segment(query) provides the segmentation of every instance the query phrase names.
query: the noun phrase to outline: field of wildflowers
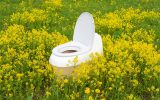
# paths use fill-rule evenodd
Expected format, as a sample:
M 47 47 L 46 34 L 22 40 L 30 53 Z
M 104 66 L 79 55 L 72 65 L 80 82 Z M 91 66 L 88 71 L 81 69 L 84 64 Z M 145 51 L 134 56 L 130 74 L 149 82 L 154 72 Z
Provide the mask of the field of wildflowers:
M 0 100 L 75 100 L 160 100 L 160 0 L 1 0 L 0 3 Z M 51 54 L 53 47 L 66 42 L 72 39 L 74 26 L 78 16 L 85 11 L 87 11 L 93 14 L 96 26 L 96 31 L 103 37 L 104 55 L 95 54 L 91 54 L 92 60 L 84 63 L 74 69 L 73 73 L 69 76 L 62 76 L 56 77 L 55 70 L 49 63 L 49 57 Z

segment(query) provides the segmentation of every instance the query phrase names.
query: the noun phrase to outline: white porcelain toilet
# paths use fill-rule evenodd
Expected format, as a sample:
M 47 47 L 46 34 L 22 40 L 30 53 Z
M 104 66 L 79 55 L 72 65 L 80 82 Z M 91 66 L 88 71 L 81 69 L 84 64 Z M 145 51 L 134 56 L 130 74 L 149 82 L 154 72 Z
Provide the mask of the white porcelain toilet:
M 76 25 L 74 31 L 73 41 L 71 41 L 69 42 L 58 46 L 53 49 L 49 61 L 52 66 L 56 66 L 58 68 L 66 68 L 66 72 L 67 70 L 67 68 L 72 68 L 70 67 L 75 66 L 75 63 L 72 63 L 72 61 L 76 58 L 74 57 L 78 57 L 78 63 L 77 61 L 76 65 L 79 65 L 81 63 L 91 59 L 90 56 L 90 54 L 94 53 L 98 52 L 97 53 L 101 54 L 103 53 L 103 49 L 101 36 L 96 33 L 95 32 L 95 27 L 94 20 L 91 14 L 87 12 L 83 12 L 79 17 L 76 23 Z

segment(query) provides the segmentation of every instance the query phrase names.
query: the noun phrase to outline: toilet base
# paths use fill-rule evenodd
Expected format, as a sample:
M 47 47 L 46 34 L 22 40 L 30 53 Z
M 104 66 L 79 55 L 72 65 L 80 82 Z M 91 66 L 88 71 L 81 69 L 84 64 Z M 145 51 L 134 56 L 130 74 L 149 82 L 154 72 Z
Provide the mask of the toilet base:
M 78 66 L 74 67 L 76 66 L 72 67 L 58 67 L 52 66 L 55 67 L 56 71 L 55 69 L 55 74 L 58 76 L 62 76 L 60 75 L 65 76 L 69 76 L 73 73 L 74 69 Z

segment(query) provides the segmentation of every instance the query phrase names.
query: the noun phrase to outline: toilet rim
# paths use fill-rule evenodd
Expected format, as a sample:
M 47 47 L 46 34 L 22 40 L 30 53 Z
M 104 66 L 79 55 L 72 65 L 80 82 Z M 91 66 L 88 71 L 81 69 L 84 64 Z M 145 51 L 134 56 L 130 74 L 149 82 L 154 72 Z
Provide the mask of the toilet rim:
M 70 50 L 76 50 L 74 51 L 78 52 L 82 49 L 81 48 L 75 45 L 71 46 L 69 46 L 63 47 L 58 49 L 59 52 L 62 53 L 65 51 Z
M 53 49 L 52 53 L 57 56 L 64 57 L 77 56 L 85 53 L 89 51 L 89 48 L 85 47 L 86 46 L 74 45 L 67 45 L 69 46 L 65 45 L 67 46 L 61 46 Z M 68 52 L 64 53 L 65 51 L 69 51 L 69 54 Z

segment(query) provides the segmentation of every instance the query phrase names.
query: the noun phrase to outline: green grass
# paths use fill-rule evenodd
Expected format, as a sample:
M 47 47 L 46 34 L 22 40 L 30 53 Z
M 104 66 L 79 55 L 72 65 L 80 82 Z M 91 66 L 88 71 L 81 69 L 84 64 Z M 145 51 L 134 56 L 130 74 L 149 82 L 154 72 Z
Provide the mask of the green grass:
M 58 11 L 57 11 L 59 15 L 64 17 L 69 20 L 62 21 L 60 24 L 62 26 L 60 26 L 54 22 L 49 24 L 47 27 L 49 32 L 56 31 L 58 31 L 62 33 L 62 34 L 66 34 L 71 40 L 71 38 L 76 20 L 77 18 L 80 14 L 81 13 L 85 11 L 89 12 L 93 14 L 96 12 L 100 11 L 103 14 L 110 12 L 112 12 L 121 8 L 130 8 L 128 7 L 138 8 L 144 10 L 150 10 L 159 11 L 160 9 L 160 2 L 159 0 L 155 0 L 148 2 L 143 2 L 140 0 L 116 0 L 116 3 L 112 5 L 110 4 L 111 2 L 111 0 L 101 0 L 98 2 L 99 0 L 88 0 L 88 2 L 81 0 L 64 0 L 63 3 L 63 7 Z M 26 10 L 30 10 L 33 8 L 40 8 L 44 9 L 43 2 L 43 0 L 23 0 L 25 1 L 24 6 L 22 6 L 19 4 L 23 1 L 19 0 L 1 0 L 0 3 L 0 30 L 4 29 L 5 27 L 4 23 L 5 24 L 10 19 L 10 15 L 13 13 L 18 12 L 23 12 L 24 8 Z M 160 29 L 157 27 L 156 26 L 157 33 L 158 34 L 159 34 L 158 30 Z M 68 28 L 64 32 L 63 28 L 66 27 Z M 39 28 L 40 28 L 44 25 L 39 25 L 38 29 Z M 55 19 L 53 15 L 51 18 L 54 20 Z M 159 23 L 155 26 L 159 25 L 160 22 L 155 22 L 157 23 Z M 55 13 L 54 11 L 51 13 Z M 145 27 L 145 23 L 143 26 Z M 35 26 L 34 24 L 33 26 Z

